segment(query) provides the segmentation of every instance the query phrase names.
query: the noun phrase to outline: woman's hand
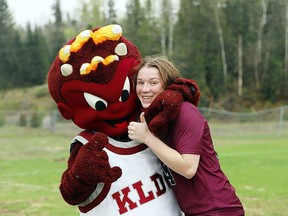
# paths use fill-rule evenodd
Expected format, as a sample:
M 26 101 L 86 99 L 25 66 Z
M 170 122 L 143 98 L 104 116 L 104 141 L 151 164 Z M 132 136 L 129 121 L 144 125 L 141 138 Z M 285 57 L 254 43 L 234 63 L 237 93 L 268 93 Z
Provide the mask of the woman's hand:
M 174 149 L 168 146 L 158 138 L 152 134 L 149 129 L 145 120 L 144 113 L 141 113 L 140 118 L 140 122 L 130 122 L 128 129 L 128 135 L 130 139 L 146 144 L 157 156 L 158 158 L 170 168 L 179 174 L 183 176 L 188 179 L 192 178 L 195 174 L 197 170 L 200 158 L 200 155 L 192 154 L 181 154 Z
M 132 140 L 147 144 L 146 142 L 145 142 L 148 137 L 152 134 L 149 129 L 144 116 L 144 112 L 142 112 L 140 116 L 140 122 L 130 122 L 130 123 L 128 127 L 128 137 Z

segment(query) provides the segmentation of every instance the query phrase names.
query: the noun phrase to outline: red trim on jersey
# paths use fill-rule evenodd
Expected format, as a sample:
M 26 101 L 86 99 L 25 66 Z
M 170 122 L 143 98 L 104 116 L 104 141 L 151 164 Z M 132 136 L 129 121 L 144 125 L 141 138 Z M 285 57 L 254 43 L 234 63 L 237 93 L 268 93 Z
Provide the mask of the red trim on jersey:
M 109 150 L 114 153 L 121 155 L 129 155 L 134 154 L 141 151 L 145 150 L 148 147 L 144 144 L 141 144 L 133 147 L 127 148 L 123 148 L 117 147 L 111 144 L 108 144 L 105 148 Z
M 94 132 L 87 130 L 83 130 L 85 131 L 81 131 L 78 135 L 79 135 L 85 138 L 85 140 L 86 138 L 88 142 L 89 141 L 91 137 L 95 134 Z
M 111 187 L 111 183 L 107 184 L 105 184 L 102 190 L 98 196 L 90 203 L 85 206 L 78 206 L 79 210 L 83 213 L 86 213 L 91 210 L 95 207 L 99 205 L 106 197 L 109 192 L 109 191 Z
M 144 144 L 139 144 L 139 145 L 127 148 L 123 148 L 115 146 L 109 143 L 104 147 L 114 153 L 121 155 L 129 155 L 134 154 L 141 151 L 142 151 L 149 147 L 148 146 Z M 86 130 L 81 132 L 77 135 L 79 135 L 83 137 L 88 141 L 89 141 L 91 137 L 95 134 L 95 132 Z

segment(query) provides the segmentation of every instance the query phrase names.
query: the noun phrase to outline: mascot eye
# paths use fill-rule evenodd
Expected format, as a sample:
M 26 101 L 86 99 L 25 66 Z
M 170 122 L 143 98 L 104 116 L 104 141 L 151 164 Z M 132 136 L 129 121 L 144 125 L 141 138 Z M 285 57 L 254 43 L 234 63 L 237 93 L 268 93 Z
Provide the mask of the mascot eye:
M 127 76 L 126 78 L 122 92 L 122 93 L 119 99 L 120 102 L 124 102 L 128 100 L 130 93 L 130 84 L 129 79 Z
M 107 108 L 107 104 L 108 104 L 106 101 L 101 98 L 91 94 L 84 92 L 84 97 L 89 105 L 90 106 L 97 111 L 102 111 L 106 109 Z

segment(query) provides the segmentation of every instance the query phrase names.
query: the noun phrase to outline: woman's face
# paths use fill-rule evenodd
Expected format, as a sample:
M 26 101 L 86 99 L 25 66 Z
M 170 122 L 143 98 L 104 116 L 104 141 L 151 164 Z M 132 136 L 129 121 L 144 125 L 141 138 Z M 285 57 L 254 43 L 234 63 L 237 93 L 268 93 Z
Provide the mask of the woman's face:
M 164 90 L 164 84 L 160 77 L 160 75 L 158 69 L 153 67 L 148 67 L 144 66 L 139 70 L 137 78 L 136 88 L 136 92 L 139 99 L 141 103 L 143 108 L 145 108 L 149 107 L 152 102 L 156 97 L 156 96 Z

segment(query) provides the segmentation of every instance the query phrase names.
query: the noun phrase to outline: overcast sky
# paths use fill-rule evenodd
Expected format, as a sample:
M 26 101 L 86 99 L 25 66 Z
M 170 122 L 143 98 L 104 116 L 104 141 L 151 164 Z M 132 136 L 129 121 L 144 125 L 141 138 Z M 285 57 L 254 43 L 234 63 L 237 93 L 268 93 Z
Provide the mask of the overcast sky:
M 9 8 L 14 18 L 16 25 L 22 25 L 24 28 L 29 21 L 33 26 L 34 24 L 41 25 L 47 23 L 51 19 L 52 15 L 52 6 L 56 0 L 6 0 Z M 60 0 L 61 7 L 62 13 L 66 13 L 70 11 L 73 12 L 75 11 L 77 6 L 80 4 L 81 0 Z M 126 6 L 126 0 L 115 0 L 115 9 L 123 12 Z

